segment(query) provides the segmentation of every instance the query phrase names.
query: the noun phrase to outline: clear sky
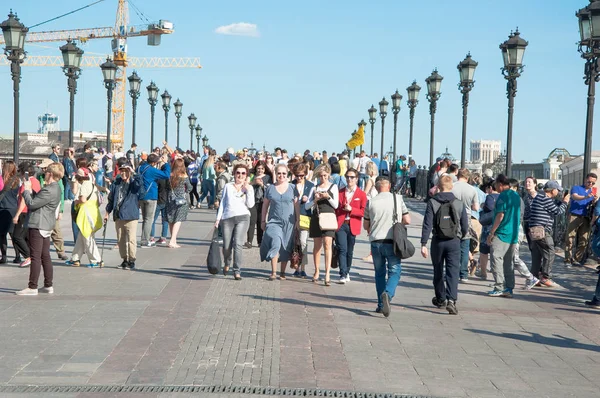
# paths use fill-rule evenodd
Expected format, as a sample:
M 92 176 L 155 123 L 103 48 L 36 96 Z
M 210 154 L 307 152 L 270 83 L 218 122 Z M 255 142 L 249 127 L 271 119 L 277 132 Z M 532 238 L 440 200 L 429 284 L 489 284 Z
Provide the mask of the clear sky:
M 200 57 L 204 69 L 138 69 L 144 88 L 151 80 L 183 102 L 182 133 L 188 143 L 187 115 L 194 111 L 211 144 L 220 152 L 230 145 L 237 149 L 254 142 L 255 147 L 286 147 L 290 153 L 306 149 L 340 151 L 361 118 L 368 119 L 367 109 L 385 96 L 391 105 L 390 95 L 398 88 L 404 97 L 398 124 L 398 151 L 407 154 L 409 117 L 405 91 L 415 78 L 423 88 L 416 111 L 414 157 L 419 165 L 429 162 L 429 111 L 424 80 L 436 66 L 444 78 L 436 119 L 435 154 L 441 154 L 445 148 L 459 157 L 462 115 L 457 66 L 469 50 L 479 65 L 469 108 L 468 139 L 500 139 L 505 146 L 507 117 L 506 83 L 501 74 L 502 58 L 498 46 L 517 25 L 523 38 L 530 42 L 524 58 L 525 70 L 519 81 L 515 107 L 513 161 L 538 162 L 556 147 L 564 147 L 573 154 L 583 153 L 587 88 L 582 80 L 584 64 L 577 51 L 578 25 L 574 12 L 588 4 L 587 0 L 552 1 L 528 0 L 511 7 L 502 2 L 487 0 L 428 1 L 384 0 L 369 2 L 358 0 L 307 0 L 300 2 L 273 0 L 181 0 L 174 2 L 137 0 L 133 2 L 150 20 L 167 19 L 175 24 L 175 34 L 163 36 L 161 47 L 147 47 L 145 37 L 128 40 L 129 56 Z M 60 116 L 62 129 L 68 129 L 68 92 L 61 68 L 24 68 L 21 89 L 21 131 L 36 131 L 38 115 L 48 110 Z M 76 99 L 76 130 L 106 130 L 106 93 L 99 68 L 83 70 Z M 25 24 L 29 26 L 88 4 L 93 0 L 3 0 L 5 15 L 11 5 Z M 31 31 L 113 26 L 118 1 L 107 0 L 90 8 L 39 27 Z M 0 68 L 0 121 L 0 134 L 12 134 L 12 84 L 8 66 Z M 138 146 L 148 149 L 150 110 L 145 89 L 138 104 Z M 256 25 L 259 36 L 220 35 L 217 28 L 242 22 Z M 41 46 L 27 45 L 30 55 L 61 55 L 57 47 L 64 43 L 45 43 Z M 89 54 L 110 54 L 110 40 L 92 40 L 82 48 Z M 392 144 L 393 120 L 390 108 L 385 125 L 385 149 Z M 157 107 L 155 141 L 164 135 L 164 113 Z M 128 147 L 131 133 L 131 104 L 128 98 L 125 141 Z M 375 128 L 375 149 L 379 153 L 381 128 L 379 116 Z M 175 141 L 175 115 L 170 110 L 170 141 Z M 130 5 L 131 24 L 143 23 Z

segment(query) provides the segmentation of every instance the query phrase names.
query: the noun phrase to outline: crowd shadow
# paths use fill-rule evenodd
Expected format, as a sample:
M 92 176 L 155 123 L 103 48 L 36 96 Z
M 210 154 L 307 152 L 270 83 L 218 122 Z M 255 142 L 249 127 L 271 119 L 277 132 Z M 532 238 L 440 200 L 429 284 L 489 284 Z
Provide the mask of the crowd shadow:
M 281 303 L 305 306 L 319 308 L 334 309 L 345 310 L 356 314 L 360 316 L 367 316 L 369 317 L 380 316 L 374 312 L 376 311 L 368 311 L 360 309 L 354 308 L 350 308 L 338 305 L 334 305 L 327 303 L 318 303 L 307 301 L 291 298 L 284 298 L 282 297 L 278 298 L 270 297 L 254 294 L 243 294 L 239 296 L 248 297 L 253 299 L 262 301 L 267 300 L 279 301 Z
M 134 272 L 150 274 L 175 278 L 191 280 L 211 280 L 215 277 L 213 275 L 209 274 L 207 270 L 198 269 L 194 270 L 189 270 L 183 269 L 183 267 L 188 268 L 195 267 L 192 265 L 187 265 L 180 268 L 166 268 L 152 269 L 136 268 Z

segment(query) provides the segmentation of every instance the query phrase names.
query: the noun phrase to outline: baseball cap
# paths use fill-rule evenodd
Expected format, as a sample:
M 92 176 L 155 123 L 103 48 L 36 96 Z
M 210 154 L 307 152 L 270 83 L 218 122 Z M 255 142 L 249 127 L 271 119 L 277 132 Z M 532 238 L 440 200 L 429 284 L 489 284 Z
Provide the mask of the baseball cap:
M 89 170 L 86 168 L 79 168 L 77 171 L 77 176 L 85 178 L 88 178 L 89 176 Z
M 439 157 L 435 160 L 438 162 L 444 159 L 441 157 Z
M 47 158 L 45 159 L 43 159 L 41 163 L 39 165 L 40 168 L 47 168 L 50 164 L 54 163 L 51 159 Z
M 551 190 L 556 189 L 560 192 L 564 190 L 563 189 L 561 185 L 556 181 L 554 180 L 549 180 L 544 186 L 544 190 Z

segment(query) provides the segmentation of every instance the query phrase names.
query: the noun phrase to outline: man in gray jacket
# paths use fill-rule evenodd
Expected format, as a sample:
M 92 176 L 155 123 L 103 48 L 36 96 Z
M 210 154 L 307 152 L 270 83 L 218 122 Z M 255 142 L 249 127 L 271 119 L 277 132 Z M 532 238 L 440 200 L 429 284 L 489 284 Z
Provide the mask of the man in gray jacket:
M 45 172 L 45 185 L 37 194 L 32 192 L 31 181 L 24 182 L 23 198 L 28 208 L 29 214 L 29 231 L 28 235 L 31 259 L 29 282 L 28 288 L 16 292 L 17 295 L 31 296 L 38 295 L 38 292 L 53 294 L 53 268 L 50 253 L 50 237 L 55 225 L 61 200 L 61 190 L 57 181 L 63 178 L 64 172 L 62 164 L 56 162 L 49 165 Z M 38 290 L 38 281 L 42 267 L 44 272 L 44 287 Z

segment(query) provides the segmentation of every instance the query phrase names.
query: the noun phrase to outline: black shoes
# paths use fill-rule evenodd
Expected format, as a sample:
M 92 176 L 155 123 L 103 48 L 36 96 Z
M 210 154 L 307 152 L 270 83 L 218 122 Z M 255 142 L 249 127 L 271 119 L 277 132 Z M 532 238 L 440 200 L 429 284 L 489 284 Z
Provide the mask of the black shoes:
M 389 317 L 390 313 L 391 313 L 391 309 L 389 296 L 387 292 L 383 292 L 381 295 L 382 307 L 381 309 L 382 313 L 385 317 Z
M 448 300 L 446 307 L 446 310 L 452 315 L 456 315 L 458 314 L 458 310 L 457 310 L 455 301 L 451 300 Z
M 589 301 L 585 301 L 585 305 L 591 308 L 598 309 L 600 309 L 600 300 L 596 300 L 595 298 Z
M 252 244 L 250 242 L 246 242 L 243 246 L 248 249 L 248 248 L 252 248 Z
M 123 261 L 120 266 L 123 270 L 127 270 L 127 269 L 131 270 L 135 269 L 135 261 L 129 261 L 123 260 Z
M 446 306 L 447 304 L 446 300 L 442 300 L 437 298 L 438 297 L 433 297 L 432 299 L 432 303 L 435 307 L 440 308 L 442 308 Z
M 129 261 L 128 264 L 128 269 L 130 270 L 134 270 L 135 268 L 135 261 Z
M 120 266 L 123 270 L 127 269 L 128 265 L 128 261 L 124 260 L 123 261 Z

